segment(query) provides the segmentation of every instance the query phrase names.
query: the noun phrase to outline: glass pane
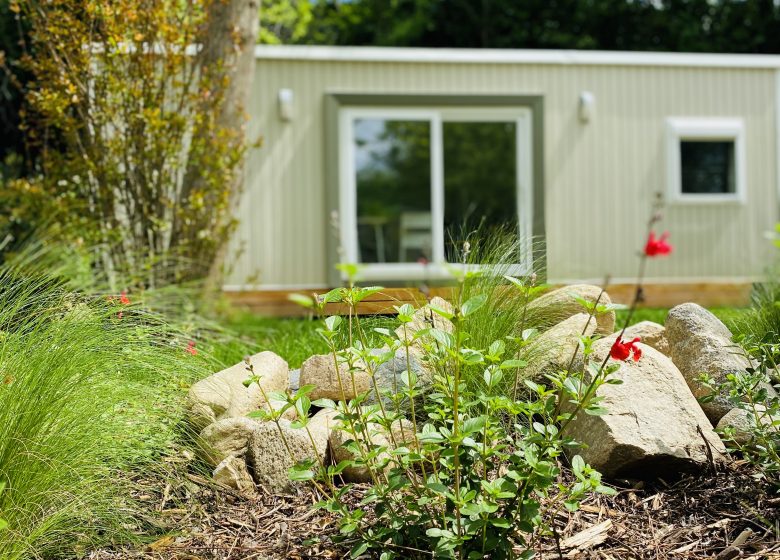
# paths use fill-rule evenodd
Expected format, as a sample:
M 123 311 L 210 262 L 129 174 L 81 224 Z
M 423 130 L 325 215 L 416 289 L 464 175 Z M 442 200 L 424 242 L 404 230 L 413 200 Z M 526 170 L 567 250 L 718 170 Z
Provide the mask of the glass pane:
M 431 260 L 431 224 L 430 123 L 426 121 L 371 119 L 355 119 L 354 124 L 358 235 L 360 261 L 366 263 L 399 262 L 415 262 L 423 258 Z
M 690 141 L 680 141 L 682 176 L 682 192 L 688 194 L 726 194 L 735 192 L 734 157 L 734 141 Z
M 499 229 L 517 229 L 517 200 L 516 124 L 512 122 L 444 122 L 443 127 L 445 212 L 445 249 L 447 260 L 453 262 L 459 260 L 458 254 L 469 233 L 479 230 L 479 237 L 484 237 Z

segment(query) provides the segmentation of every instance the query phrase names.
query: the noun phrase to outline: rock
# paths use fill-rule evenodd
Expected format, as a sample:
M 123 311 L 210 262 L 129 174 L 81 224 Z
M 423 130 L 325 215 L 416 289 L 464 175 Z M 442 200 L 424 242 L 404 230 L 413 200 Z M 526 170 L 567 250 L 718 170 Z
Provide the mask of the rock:
M 244 383 L 250 376 L 246 363 L 243 361 L 194 384 L 190 389 L 188 396 L 191 423 L 200 429 L 205 428 L 209 423 L 227 417 L 241 417 L 266 405 L 259 386 L 255 383 L 245 388 Z M 274 391 L 286 391 L 288 386 L 288 366 L 284 360 L 272 352 L 266 351 L 254 355 L 249 358 L 256 374 L 261 376 L 260 384 L 266 393 Z
M 376 391 L 377 389 L 385 407 L 391 407 L 395 405 L 389 395 L 406 390 L 402 380 L 402 373 L 407 370 L 407 359 L 406 348 L 402 347 L 396 351 L 391 359 L 379 365 L 373 376 L 371 391 L 364 403 L 369 404 L 377 404 Z M 419 351 L 411 345 L 410 350 L 408 364 L 417 378 L 416 386 L 419 391 L 423 391 L 432 384 L 432 374 L 423 365 Z M 408 412 L 409 406 L 408 398 L 404 398 L 399 404 L 403 411 Z M 387 348 L 371 351 L 377 354 L 388 352 Z
M 591 336 L 595 332 L 596 322 L 585 313 L 579 313 L 568 318 L 544 332 L 531 341 L 522 354 L 522 358 L 528 364 L 520 374 L 523 378 L 535 380 L 539 380 L 543 374 L 555 372 L 568 368 L 574 354 L 580 343 L 580 338 L 584 335 Z M 581 349 L 577 354 L 580 359 L 582 355 Z
M 398 327 L 395 332 L 398 338 L 403 341 L 407 340 L 419 349 L 423 349 L 420 341 L 413 341 L 413 336 L 417 331 L 434 327 L 440 330 L 451 333 L 454 331 L 454 325 L 450 320 L 433 311 L 427 307 L 421 307 L 414 312 L 412 321 Z M 454 314 L 454 308 L 449 302 L 437 296 L 431 299 L 430 304 L 435 307 Z
M 548 328 L 565 320 L 573 315 L 588 312 L 583 307 L 573 296 L 576 295 L 590 302 L 595 302 L 603 290 L 599 286 L 584 284 L 578 284 L 560 288 L 549 292 L 530 302 L 527 308 L 527 319 L 529 324 L 537 325 L 541 328 Z M 606 335 L 613 333 L 615 326 L 615 311 L 610 311 L 596 315 L 596 333 Z M 605 291 L 599 301 L 599 305 L 609 305 L 613 302 Z
M 340 422 L 334 418 L 340 413 L 334 409 L 323 408 L 316 413 L 310 420 L 308 426 L 318 452 L 324 457 L 326 455 L 331 432 L 339 426 Z
M 330 434 L 329 445 L 332 461 L 337 464 L 345 460 L 352 460 L 355 456 L 343 445 L 348 441 L 353 439 L 352 435 L 348 432 L 341 429 L 333 429 Z M 369 470 L 366 466 L 352 466 L 345 468 L 342 472 L 342 477 L 347 482 L 372 482 L 372 478 Z M 376 425 L 369 427 L 369 435 L 372 445 L 386 447 L 390 445 L 385 436 L 380 433 Z M 361 435 L 360 440 L 361 442 L 365 441 L 365 437 Z M 375 462 L 381 460 L 381 455 L 373 461 Z
M 385 437 L 394 447 L 413 447 L 416 440 L 414 426 L 412 422 L 406 419 L 400 419 L 393 422 L 390 427 L 390 434 L 386 434 Z
M 669 355 L 684 377 L 692 393 L 699 398 L 711 393 L 698 379 L 702 373 L 708 373 L 717 384 L 725 381 L 727 374 L 744 372 L 749 365 L 747 358 L 738 353 L 739 349 L 732 341 L 731 332 L 717 317 L 699 305 L 692 303 L 685 303 L 671 309 L 665 322 L 666 336 L 669 346 Z M 718 396 L 712 401 L 701 405 L 713 425 L 717 424 L 720 419 L 733 408 L 725 397 Z
M 210 466 L 215 466 L 229 456 L 243 457 L 246 452 L 251 434 L 260 421 L 245 417 L 225 418 L 206 427 L 200 434 L 200 447 L 207 462 Z
M 567 429 L 567 434 L 587 447 L 576 451 L 585 461 L 608 477 L 624 476 L 629 477 L 650 478 L 701 469 L 708 463 L 708 447 L 698 429 L 704 434 L 714 461 L 723 460 L 724 447 L 696 400 L 687 389 L 685 379 L 671 360 L 655 349 L 640 343 L 643 357 L 637 362 L 630 360 L 621 363 L 620 371 L 613 375 L 624 382 L 618 385 L 606 384 L 601 386 L 597 394 L 605 399 L 600 403 L 609 412 L 598 417 L 580 412 Z M 593 359 L 600 363 L 608 354 L 612 344 L 609 339 L 595 341 Z
M 627 328 L 622 338 L 630 340 L 636 337 L 640 338 L 642 343 L 651 347 L 668 356 L 669 354 L 669 345 L 665 333 L 665 327 L 657 323 L 650 321 L 642 321 Z
M 288 386 L 290 391 L 293 392 L 297 391 L 300 387 L 300 368 L 296 369 L 290 370 L 289 375 L 289 379 Z
M 353 399 L 358 394 L 364 393 L 370 389 L 370 377 L 364 369 L 357 369 L 350 374 L 347 364 L 339 364 L 339 371 L 337 375 L 333 355 L 313 355 L 302 364 L 300 375 L 300 386 L 314 385 L 315 389 L 308 396 L 313 400 L 324 398 L 335 400 Z
M 314 450 L 305 429 L 294 429 L 290 427 L 290 423 L 284 420 L 279 420 L 284 440 L 276 424 L 272 422 L 261 422 L 256 425 L 250 437 L 247 454 L 247 462 L 252 468 L 256 483 L 272 493 L 287 492 L 292 486 L 292 482 L 289 478 L 289 469 L 299 462 L 311 458 L 325 460 L 325 455 L 320 449 Z
M 745 445 L 752 439 L 752 432 L 756 426 L 756 416 L 750 411 L 739 408 L 733 408 L 720 419 L 717 425 L 717 430 L 721 432 L 728 428 L 733 428 L 733 440 L 740 445 Z M 757 411 L 761 416 L 761 423 L 768 426 L 773 422 L 769 415 L 765 415 L 766 407 L 756 404 Z
M 243 494 L 251 495 L 255 493 L 256 489 L 254 482 L 247 468 L 245 460 L 238 457 L 231 456 L 227 457 L 217 465 L 213 473 L 213 477 L 215 481 L 237 490 Z

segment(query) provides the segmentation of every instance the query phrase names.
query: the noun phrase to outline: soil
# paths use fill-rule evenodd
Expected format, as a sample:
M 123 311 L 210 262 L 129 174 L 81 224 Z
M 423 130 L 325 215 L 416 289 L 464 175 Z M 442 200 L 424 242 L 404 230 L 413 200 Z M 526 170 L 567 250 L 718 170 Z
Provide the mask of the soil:
M 647 559 L 666 558 L 730 560 L 735 558 L 780 559 L 780 496 L 756 478 L 750 466 L 736 460 L 717 472 L 699 476 L 686 476 L 674 482 L 660 480 L 650 483 L 619 481 L 617 496 L 593 496 L 584 501 L 580 510 L 574 513 L 561 512 L 555 522 L 557 535 L 541 538 L 536 546 L 537 558 L 614 559 Z M 318 500 L 313 490 L 302 486 L 296 494 L 287 496 L 263 494 L 247 499 L 218 485 L 206 477 L 188 473 L 172 477 L 139 481 L 137 498 L 149 505 L 146 522 L 164 536 L 142 547 L 94 551 L 86 557 L 92 560 L 168 560 L 331 559 L 348 557 L 349 546 L 335 543 L 332 538 L 338 535 L 337 519 L 327 511 L 313 507 Z M 350 498 L 359 502 L 363 488 L 355 486 Z

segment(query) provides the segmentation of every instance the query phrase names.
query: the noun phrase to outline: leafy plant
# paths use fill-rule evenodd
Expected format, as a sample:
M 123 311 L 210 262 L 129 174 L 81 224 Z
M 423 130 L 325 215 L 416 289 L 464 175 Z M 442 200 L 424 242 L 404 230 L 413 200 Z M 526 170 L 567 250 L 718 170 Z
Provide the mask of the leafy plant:
M 744 372 L 730 373 L 720 384 L 707 375 L 702 375 L 701 379 L 710 390 L 710 394 L 702 400 L 710 400 L 718 396 L 725 396 L 735 408 L 742 411 L 742 421 L 733 426 L 727 426 L 721 432 L 731 451 L 738 453 L 757 468 L 757 476 L 765 479 L 780 491 L 780 397 L 773 387 L 780 390 L 780 344 L 776 336 L 769 334 L 759 341 L 741 336 L 739 340 L 751 364 Z
M 374 350 L 356 310 L 361 301 L 382 288 L 355 286 L 354 279 L 360 269 L 355 265 L 341 265 L 351 284 L 313 298 L 299 297 L 294 299 L 324 316 L 327 304 L 340 303 L 348 309 L 347 316 L 325 316 L 318 332 L 329 349 L 342 397 L 338 402 L 326 399 L 309 401 L 310 386 L 292 395 L 270 395 L 285 402 L 279 410 L 268 413 L 285 436 L 278 419 L 285 410 L 295 406 L 299 419 L 293 426 L 308 430 L 308 415 L 313 406 L 333 410 L 344 440 L 335 466 L 319 459 L 300 462 L 289 472 L 292 479 L 313 482 L 324 497 L 319 505 L 339 515 L 341 539 L 352 544 L 351 557 L 355 558 L 372 549 L 383 558 L 532 558 L 537 540 L 550 534 L 558 541 L 554 518 L 561 509 L 576 511 L 582 498 L 590 493 L 614 493 L 575 451 L 578 445 L 566 431 L 578 414 L 604 414 L 598 389 L 606 383 L 622 383 L 616 375 L 623 360 L 642 357 L 636 340 L 621 339 L 642 296 L 642 282 L 648 258 L 671 253 L 667 232 L 657 238 L 651 228 L 660 218 L 656 207 L 648 224 L 647 242 L 641 256 L 635 297 L 610 352 L 600 361 L 593 360 L 592 341 L 585 327 L 568 367 L 535 380 L 522 376 L 527 363 L 517 356 L 535 333 L 525 322 L 528 303 L 540 290 L 534 277 L 496 276 L 494 266 L 468 266 L 471 240 L 464 242 L 461 265 L 451 268 L 457 283 L 450 305 L 435 300 L 416 310 L 409 304 L 397 306 L 397 329 L 375 328 L 385 346 Z M 407 365 L 391 389 L 380 389 L 379 382 L 363 393 L 357 391 L 356 373 L 365 373 L 375 381 L 381 366 L 401 353 Z M 347 499 L 353 486 L 337 484 L 341 478 L 359 474 L 371 482 L 357 505 Z M 595 302 L 581 300 L 590 324 L 596 315 L 617 308 L 602 304 L 603 288 Z M 519 306 L 502 316 L 500 301 L 520 302 Z M 565 455 L 570 457 L 572 478 L 563 477 Z M 250 374 L 247 384 L 258 381 Z M 423 364 L 413 368 L 413 360 Z
M 379 352 L 372 351 L 355 307 L 378 288 L 351 287 L 334 289 L 313 303 L 322 311 L 327 303 L 342 302 L 350 309 L 347 320 L 329 315 L 318 332 L 329 347 L 337 372 L 346 365 L 347 376 L 338 382 L 355 390 L 354 373 L 362 368 L 373 377 L 379 367 L 400 351 L 408 363 L 397 388 L 380 395 L 377 386 L 353 399 L 308 401 L 308 387 L 289 397 L 278 393 L 270 398 L 287 398 L 284 408 L 270 414 L 276 418 L 289 406 L 299 409 L 298 428 L 305 428 L 311 406 L 333 409 L 347 439 L 345 446 L 352 457 L 332 465 L 310 461 L 299 464 L 290 474 L 294 480 L 312 480 L 326 496 L 319 506 L 339 514 L 343 539 L 353 542 L 352 558 L 374 548 L 384 558 L 442 557 L 481 558 L 487 554 L 499 558 L 530 557 L 537 538 L 555 532 L 551 519 L 560 508 L 576 510 L 582 497 L 591 492 L 612 493 L 598 474 L 576 455 L 572 460 L 573 481 L 562 478 L 563 451 L 577 445 L 563 430 L 577 412 L 601 413 L 595 391 L 620 367 L 616 364 L 594 365 L 584 373 L 561 372 L 548 378 L 550 386 L 525 380 L 523 398 L 513 399 L 502 390 L 505 375 L 514 375 L 522 365 L 507 349 L 508 341 L 498 338 L 485 347 L 474 347 L 468 321 L 489 304 L 486 293 L 463 299 L 463 286 L 483 273 L 466 268 L 459 271 L 459 287 L 452 310 L 429 304 L 418 310 L 407 304 L 397 307 L 398 330 L 376 329 L 386 346 Z M 361 469 L 372 482 L 357 509 L 344 499 L 350 488 L 336 483 L 347 469 Z M 424 382 L 410 364 L 413 356 L 421 354 L 431 381 Z M 520 280 L 514 287 L 526 296 L 532 289 Z M 419 328 L 420 316 L 427 316 L 428 328 Z M 452 331 L 438 325 L 447 325 L 433 317 L 451 321 Z M 467 383 L 478 371 L 481 383 Z M 372 507 L 375 515 L 369 519 L 364 508 Z M 373 391 L 375 404 L 366 404 Z M 352 341 L 342 348 L 339 340 Z M 583 349 L 590 356 L 589 343 Z
M 224 125 L 220 119 L 227 111 L 240 110 L 230 97 L 232 59 L 213 59 L 217 35 L 228 33 L 232 45 L 240 36 L 226 23 L 210 27 L 210 7 L 225 3 L 160 1 L 140 3 L 122 0 L 110 3 L 91 0 L 13 0 L 8 5 L 28 31 L 23 52 L 13 63 L 29 76 L 16 84 L 25 94 L 22 125 L 28 143 L 40 151 L 40 177 L 18 181 L 12 194 L 20 201 L 10 219 L 42 226 L 40 208 L 60 211 L 54 219 L 59 238 L 88 246 L 117 290 L 119 280 L 132 279 L 136 285 L 152 286 L 205 276 L 233 229 L 234 182 L 245 147 L 242 127 Z

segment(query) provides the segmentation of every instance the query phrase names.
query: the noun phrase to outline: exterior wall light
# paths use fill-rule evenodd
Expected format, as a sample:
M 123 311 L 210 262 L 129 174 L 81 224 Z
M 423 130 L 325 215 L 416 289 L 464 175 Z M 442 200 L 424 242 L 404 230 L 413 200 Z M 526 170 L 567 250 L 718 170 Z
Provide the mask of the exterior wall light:
M 292 89 L 287 88 L 279 89 L 278 96 L 278 104 L 279 116 L 281 120 L 286 122 L 291 121 L 293 117 L 294 101 L 294 93 Z
M 594 117 L 596 100 L 594 94 L 588 91 L 581 91 L 579 98 L 579 118 L 582 123 L 587 123 Z

